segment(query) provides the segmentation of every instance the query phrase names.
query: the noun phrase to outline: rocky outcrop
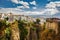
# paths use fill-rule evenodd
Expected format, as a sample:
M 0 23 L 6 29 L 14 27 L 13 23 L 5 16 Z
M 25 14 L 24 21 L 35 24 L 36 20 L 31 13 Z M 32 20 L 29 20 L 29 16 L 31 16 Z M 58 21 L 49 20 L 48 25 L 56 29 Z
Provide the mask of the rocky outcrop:
M 11 40 L 20 40 L 20 35 L 19 37 L 20 34 L 19 33 L 18 22 L 13 22 L 11 25 Z

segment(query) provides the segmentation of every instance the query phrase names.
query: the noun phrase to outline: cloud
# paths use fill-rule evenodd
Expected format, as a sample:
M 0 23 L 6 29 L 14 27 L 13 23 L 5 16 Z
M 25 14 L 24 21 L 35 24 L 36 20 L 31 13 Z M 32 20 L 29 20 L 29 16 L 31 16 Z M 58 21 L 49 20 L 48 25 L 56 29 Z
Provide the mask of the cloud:
M 20 8 L 24 8 L 24 6 L 17 6 L 17 8 L 22 9 Z
M 50 2 L 50 3 L 46 5 L 46 8 L 51 8 L 49 9 L 53 8 L 56 8 L 56 4 L 54 2 Z
M 17 4 L 21 4 L 25 7 L 24 8 L 29 8 L 29 3 L 27 2 L 22 1 L 18 0 L 11 0 L 12 2 Z M 20 7 L 23 8 L 22 6 Z
M 20 2 L 17 0 L 11 0 L 12 2 L 18 4 Z
M 25 5 L 29 5 L 28 2 L 19 1 L 20 4 Z
M 25 11 L 20 8 L 29 8 L 28 4 L 29 6 L 29 4 L 25 2 L 21 1 L 23 2 L 19 3 L 24 5 L 22 6 L 17 6 L 17 8 L 2 8 L 0 9 L 0 13 L 8 13 L 13 12 L 11 13 L 17 14 L 30 15 L 53 15 L 59 12 L 58 8 L 56 7 L 60 7 L 60 2 L 55 1 L 57 2 L 51 2 L 47 4 L 46 5 L 45 7 L 47 8 L 40 11 Z M 36 9 L 36 7 L 33 7 L 33 9 Z
M 48 15 L 53 15 L 59 12 L 57 9 L 48 9 L 48 8 L 44 10 L 46 12 L 43 14 Z
M 0 11 L 0 13 L 8 13 L 12 12 L 13 13 L 17 13 L 23 11 L 22 9 L 14 8 L 1 8 Z
M 59 11 L 56 6 L 60 4 L 58 2 L 56 5 L 56 2 L 50 2 L 48 5 L 47 3 L 45 7 L 47 8 L 45 9 L 43 9 L 39 11 L 30 11 L 24 12 L 26 16 L 27 15 L 53 15 L 59 12 Z M 33 9 L 36 9 L 36 7 L 33 7 Z
M 60 7 L 60 2 L 56 1 L 57 2 L 50 2 L 48 5 L 47 3 L 45 7 L 47 8 L 45 10 L 47 14 L 52 15 L 57 14 L 55 13 L 59 13 L 59 11 L 57 7 Z
M 59 4 L 60 6 L 60 2 L 51 2 L 48 4 L 46 4 L 45 8 L 47 8 L 39 11 L 27 11 L 26 13 L 30 15 L 53 15 L 57 13 L 59 13 L 59 11 L 57 7 L 60 7 Z M 36 9 L 36 7 L 33 7 L 33 9 Z
M 60 1 L 55 1 L 57 2 L 51 2 L 45 6 L 47 7 L 45 8 L 55 8 L 60 7 Z
M 31 1 L 33 2 L 29 2 L 31 3 L 29 4 L 36 5 L 36 1 Z
M 44 12 L 34 11 L 29 11 L 25 12 L 26 14 L 24 15 L 42 15 L 43 13 Z
M 28 2 L 26 2 L 18 0 L 12 0 L 10 1 L 17 4 L 28 5 L 29 5 Z
M 29 7 L 29 3 L 27 2 L 22 1 L 18 0 L 11 0 L 12 2 L 18 4 L 22 4 L 22 6 L 16 6 L 19 8 L 31 8 Z M 36 5 L 36 1 L 32 1 L 31 3 L 30 1 L 30 4 L 35 5 Z M 36 7 L 33 7 L 33 9 L 36 9 Z
M 56 4 L 56 6 L 60 7 L 60 1 L 53 2 Z
M 28 2 L 19 1 L 21 2 L 18 2 L 24 6 L 24 8 L 29 8 L 29 6 Z
M 33 9 L 38 9 L 35 7 L 33 7 Z
M 21 9 L 28 8 L 30 7 L 28 6 L 17 6 L 17 8 Z
M 17 15 L 19 14 L 22 15 L 40 15 L 38 14 L 42 15 L 43 13 L 44 12 L 34 11 L 25 11 L 21 9 L 17 8 L 1 8 L 0 11 L 0 13 L 10 13 L 10 12 Z

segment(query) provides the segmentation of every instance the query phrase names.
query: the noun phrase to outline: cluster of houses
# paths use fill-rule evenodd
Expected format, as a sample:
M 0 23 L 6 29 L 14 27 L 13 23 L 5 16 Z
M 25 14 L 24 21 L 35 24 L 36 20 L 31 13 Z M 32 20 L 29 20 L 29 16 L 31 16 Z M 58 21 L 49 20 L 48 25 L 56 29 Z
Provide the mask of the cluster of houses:
M 18 20 L 22 20 L 31 21 L 35 21 L 35 18 L 30 17 L 28 16 L 16 14 L 10 13 L 0 13 L 0 19 L 4 20 L 4 18 L 8 17 L 10 19 L 7 21 L 11 22 L 15 20 L 15 19 Z
M 43 25 L 44 25 L 45 22 L 45 28 L 48 29 L 52 29 L 56 31 L 57 34 L 58 32 L 58 30 L 60 26 L 59 27 L 60 19 L 58 18 L 49 18 L 43 19 L 45 18 L 39 18 L 40 20 L 40 24 Z M 0 19 L 1 19 L 5 20 L 3 19 L 7 17 L 10 19 L 7 21 L 11 22 L 15 20 L 15 19 L 19 20 L 22 19 L 20 20 L 25 20 L 29 22 L 37 21 L 36 20 L 36 18 L 33 18 L 29 16 L 20 15 L 16 14 L 18 15 L 10 13 L 6 14 L 7 13 L 3 14 L 5 13 L 0 13 Z

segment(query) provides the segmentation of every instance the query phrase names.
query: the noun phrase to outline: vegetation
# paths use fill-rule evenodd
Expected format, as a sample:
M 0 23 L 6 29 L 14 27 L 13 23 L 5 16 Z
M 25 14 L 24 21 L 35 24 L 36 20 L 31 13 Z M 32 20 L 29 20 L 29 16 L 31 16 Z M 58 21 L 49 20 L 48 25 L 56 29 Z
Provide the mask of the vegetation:
M 36 24 L 37 22 L 39 25 L 40 19 L 37 18 L 36 20 Z
M 18 21 L 18 26 L 21 32 L 20 33 L 20 40 L 24 40 L 26 37 L 26 36 L 28 33 L 27 29 L 25 28 L 27 25 L 27 23 L 23 22 L 26 20 L 20 21 L 22 20 Z
M 55 31 L 51 29 L 46 29 L 45 27 L 46 23 L 44 23 L 44 27 L 43 28 L 39 25 L 42 25 L 40 23 L 40 19 L 36 19 L 36 22 L 29 22 L 25 20 L 16 20 L 15 22 L 11 23 L 8 22 L 8 18 L 5 18 L 5 20 L 0 20 L 0 40 L 17 40 L 18 38 L 18 35 L 17 38 L 17 39 L 11 39 L 11 36 L 12 38 L 16 36 L 12 36 L 12 33 L 14 35 L 13 33 L 17 33 L 18 29 L 17 31 L 18 28 L 19 30 L 19 32 L 18 33 L 20 34 L 19 37 L 20 39 L 18 40 L 55 40 L 56 36 Z M 16 35 L 17 35 L 17 34 L 14 34 Z M 17 23 L 16 24 L 16 22 L 17 22 Z M 60 26 L 60 25 L 59 24 L 59 26 Z M 28 29 L 29 29 L 29 30 L 28 31 Z
M 10 36 L 9 25 L 10 27 L 9 22 L 8 24 L 6 20 L 0 20 L 0 40 L 4 40 L 9 39 L 7 37 L 9 36 L 10 38 Z

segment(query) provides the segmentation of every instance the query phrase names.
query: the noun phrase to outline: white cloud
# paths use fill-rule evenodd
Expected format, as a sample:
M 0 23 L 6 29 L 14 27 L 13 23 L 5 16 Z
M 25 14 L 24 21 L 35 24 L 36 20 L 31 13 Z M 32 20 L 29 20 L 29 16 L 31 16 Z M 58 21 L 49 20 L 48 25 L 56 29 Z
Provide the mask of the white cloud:
M 18 8 L 21 9 L 19 8 L 24 8 L 24 6 L 17 6 L 17 8 Z
M 34 11 L 29 11 L 25 12 L 26 14 L 24 15 L 42 15 L 43 13 L 44 12 Z
M 33 7 L 33 9 L 38 9 L 35 7 Z
M 0 9 L 0 13 L 9 13 L 11 12 L 15 14 L 22 14 L 22 15 L 49 15 L 48 11 L 52 11 L 52 14 L 54 10 L 52 9 L 52 10 L 47 9 L 42 11 L 25 11 L 17 8 L 2 8 L 2 9 Z M 45 14 L 47 12 L 47 14 Z M 48 11 L 47 10 L 48 10 Z
M 31 8 L 27 5 L 24 5 L 25 8 Z
M 28 6 L 17 6 L 17 8 L 21 9 L 28 8 L 30 7 Z
M 50 2 L 50 3 L 46 5 L 46 10 L 45 8 L 46 12 L 47 13 L 50 15 L 53 15 L 59 12 L 58 8 L 56 7 L 60 7 L 60 2 L 56 1 L 58 2 Z
M 19 1 L 17 0 L 11 0 L 12 2 L 18 4 Z
M 56 6 L 60 5 L 60 3 L 59 5 L 60 1 L 59 3 L 53 2 L 51 2 L 45 6 L 47 8 L 40 11 L 28 11 L 24 13 L 27 13 L 27 15 L 53 15 L 59 12 L 59 11 Z M 32 8 L 35 9 L 37 8 Z
M 33 2 L 29 2 L 31 3 L 29 4 L 36 5 L 36 1 L 31 1 Z
M 53 15 L 59 12 L 60 11 L 56 8 L 59 7 L 60 7 L 59 4 L 60 6 L 60 2 L 50 2 L 48 5 L 47 3 L 45 7 L 47 8 L 45 9 L 44 9 L 41 11 L 25 11 L 20 8 L 30 8 L 25 6 L 29 5 L 30 4 L 25 3 L 27 4 L 23 3 L 22 3 L 24 6 L 17 6 L 17 8 L 2 8 L 0 9 L 0 13 L 7 13 L 11 12 L 15 14 L 19 13 L 17 14 L 29 15 Z M 36 9 L 36 7 L 32 8 L 35 9 Z M 24 4 L 25 4 L 26 5 L 24 5 Z
M 56 4 L 54 2 L 50 2 L 50 3 L 46 5 L 46 8 L 56 8 Z
M 29 6 L 28 2 L 24 2 L 19 0 L 10 0 L 13 2 L 17 4 L 21 4 L 25 7 L 24 8 L 29 8 Z M 23 8 L 22 6 L 20 7 Z
M 29 8 L 29 6 L 28 2 L 19 1 L 21 2 L 18 2 L 24 6 L 24 8 Z
M 19 1 L 20 4 L 25 5 L 29 5 L 28 2 Z
M 18 0 L 10 0 L 13 2 L 19 4 L 25 5 L 29 5 L 28 2 L 26 2 Z
M 38 14 L 42 15 L 43 13 L 44 12 L 34 11 L 26 11 L 16 8 L 1 8 L 0 11 L 0 13 L 10 13 L 10 12 L 14 14 L 18 14 L 27 15 L 40 15 Z
M 12 12 L 17 13 L 23 11 L 23 10 L 16 8 L 1 8 L 0 11 L 0 13 L 9 13 L 11 12 L 14 13 Z
M 53 2 L 56 4 L 56 6 L 60 7 L 60 1 Z
M 48 8 L 44 10 L 46 12 L 43 14 L 48 15 L 53 15 L 59 12 L 57 9 L 50 9 Z
M 57 6 L 60 7 L 60 1 L 55 1 L 57 2 L 50 2 L 50 3 L 46 5 L 46 7 L 51 8 L 56 8 Z

